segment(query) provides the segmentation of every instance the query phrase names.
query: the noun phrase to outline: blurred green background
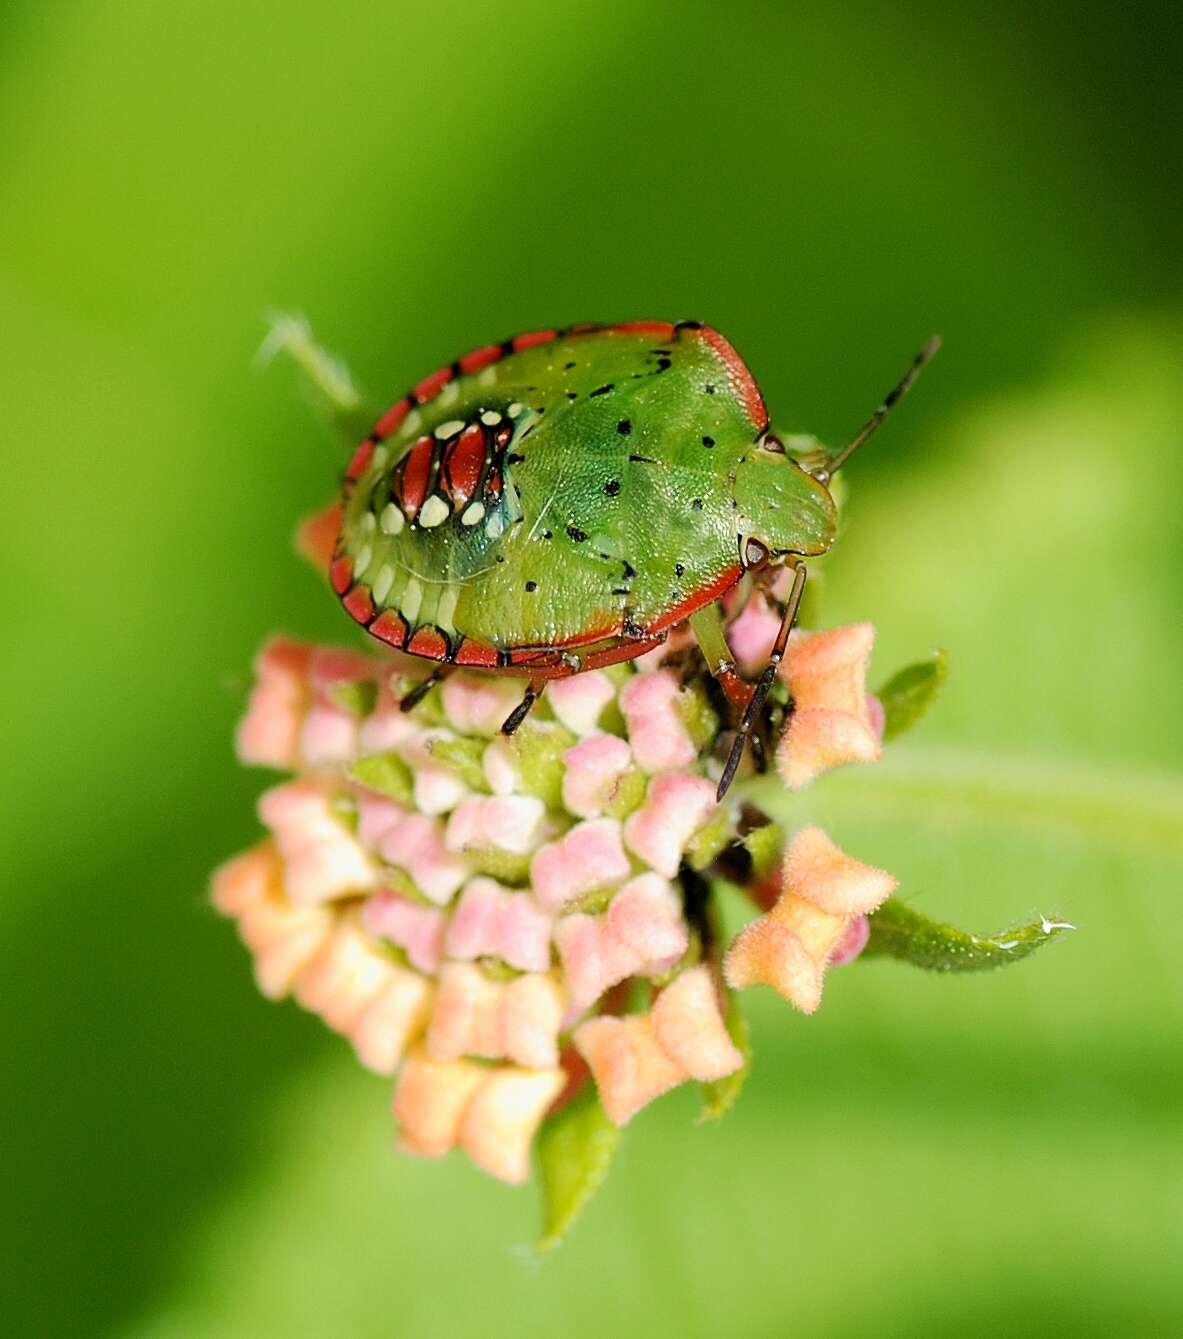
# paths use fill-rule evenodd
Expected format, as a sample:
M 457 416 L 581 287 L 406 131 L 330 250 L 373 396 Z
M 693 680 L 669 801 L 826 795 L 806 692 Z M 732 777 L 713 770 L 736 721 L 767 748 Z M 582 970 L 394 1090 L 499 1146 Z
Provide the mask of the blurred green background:
M 3 395 L 3 766 L 4 1330 L 12 1335 L 238 1336 L 1164 1334 L 1181 1332 L 1183 719 L 1180 707 L 1183 297 L 1179 264 L 1180 39 L 1170 6 L 611 3 L 84 3 L 6 2 L 0 32 L 0 385 Z M 829 567 L 827 621 L 877 621 L 876 681 L 938 642 L 951 650 L 954 677 L 939 710 L 880 767 L 830 775 L 785 812 L 822 821 L 854 855 L 894 870 L 912 904 L 980 931 L 1053 910 L 1082 929 L 1010 973 L 948 980 L 878 961 L 836 973 L 814 1019 L 753 994 L 757 1065 L 740 1105 L 721 1127 L 695 1129 L 693 1094 L 679 1092 L 636 1119 L 608 1185 L 563 1250 L 539 1267 L 514 1247 L 534 1234 L 537 1192 L 496 1185 L 460 1159 L 421 1164 L 390 1153 L 386 1090 L 312 1019 L 256 997 L 244 953 L 204 901 L 207 870 L 252 839 L 259 776 L 237 770 L 229 746 L 253 648 L 270 629 L 348 640 L 347 620 L 289 548 L 294 521 L 327 498 L 341 457 L 295 395 L 290 369 L 252 366 L 268 307 L 300 309 L 380 399 L 467 347 L 542 323 L 695 315 L 725 329 L 758 373 L 779 424 L 839 441 L 858 424 L 931 330 L 945 335 L 943 355 L 853 471 L 849 532 Z

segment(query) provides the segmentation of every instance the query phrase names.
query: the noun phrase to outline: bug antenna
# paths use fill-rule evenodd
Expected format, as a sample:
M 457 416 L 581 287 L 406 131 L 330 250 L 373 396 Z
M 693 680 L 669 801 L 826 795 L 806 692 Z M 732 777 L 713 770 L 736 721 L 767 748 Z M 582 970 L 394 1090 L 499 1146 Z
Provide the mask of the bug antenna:
M 941 346 L 940 336 L 934 336 L 929 339 L 913 361 L 904 376 L 888 394 L 880 405 L 847 445 L 831 456 L 812 474 L 819 482 L 826 483 L 873 434 L 878 429 L 893 407 L 909 390 L 922 369 L 936 354 Z

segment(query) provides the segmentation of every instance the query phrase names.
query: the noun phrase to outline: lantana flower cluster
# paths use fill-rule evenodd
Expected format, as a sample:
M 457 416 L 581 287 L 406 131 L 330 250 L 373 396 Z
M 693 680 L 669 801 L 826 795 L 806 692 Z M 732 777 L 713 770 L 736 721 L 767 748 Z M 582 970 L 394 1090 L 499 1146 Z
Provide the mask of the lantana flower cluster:
M 733 796 L 716 801 L 720 723 L 700 676 L 687 679 L 663 650 L 628 665 L 554 681 L 533 715 L 509 738 L 499 728 L 520 697 L 522 681 L 459 671 L 442 680 L 408 713 L 399 700 L 427 671 L 404 657 L 328 649 L 280 638 L 264 646 L 237 744 L 240 760 L 292 774 L 263 793 L 258 808 L 266 838 L 219 869 L 212 883 L 216 908 L 235 919 L 261 991 L 273 1000 L 290 995 L 350 1041 L 362 1065 L 394 1079 L 392 1107 L 402 1147 L 432 1158 L 459 1146 L 482 1169 L 512 1184 L 526 1180 L 538 1125 L 591 1082 L 610 1121 L 621 1126 L 650 1101 L 685 1081 L 718 1082 L 746 1063 L 728 1024 L 730 990 L 767 983 L 805 1013 L 817 1009 L 827 967 L 856 956 L 867 940 L 867 916 L 893 891 L 894 879 L 843 854 L 817 828 L 802 829 L 764 869 L 749 861 L 747 886 L 761 914 L 726 948 L 695 892 L 714 867 L 747 849 L 750 815 Z M 879 757 L 883 715 L 863 685 L 873 630 L 864 624 L 792 636 L 783 670 L 792 705 L 774 759 L 785 785 L 798 789 L 828 766 Z M 754 669 L 766 656 L 779 620 L 773 607 L 753 598 L 728 634 L 742 666 Z

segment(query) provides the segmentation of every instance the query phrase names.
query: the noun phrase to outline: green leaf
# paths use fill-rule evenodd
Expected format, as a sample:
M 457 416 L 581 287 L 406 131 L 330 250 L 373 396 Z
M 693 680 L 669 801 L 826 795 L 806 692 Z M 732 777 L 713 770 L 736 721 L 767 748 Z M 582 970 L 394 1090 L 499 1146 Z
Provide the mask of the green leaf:
M 876 692 L 885 712 L 884 741 L 889 741 L 903 734 L 915 725 L 927 711 L 941 691 L 948 674 L 948 658 L 945 650 L 937 649 L 929 660 L 911 665 L 899 671 Z
M 350 778 L 369 789 L 396 801 L 404 803 L 409 802 L 413 793 L 413 779 L 410 767 L 397 753 L 385 752 L 360 758 L 347 769 Z
M 744 1058 L 744 1064 L 732 1074 L 718 1080 L 701 1084 L 700 1089 L 704 1100 L 699 1122 L 711 1122 L 720 1120 L 731 1108 L 745 1083 L 751 1064 L 751 1051 L 748 1024 L 737 992 L 728 990 L 725 1020 L 727 1030 L 733 1042 Z
M 893 956 L 930 970 L 945 971 L 979 971 L 1003 966 L 1026 957 L 1063 932 L 1076 928 L 1069 923 L 1043 917 L 1026 925 L 993 935 L 979 936 L 931 920 L 895 898 L 889 898 L 870 919 L 870 938 L 862 956 Z
M 612 1123 L 603 1109 L 593 1084 L 589 1082 L 581 1093 L 543 1125 L 538 1140 L 544 1199 L 544 1230 L 535 1247 L 540 1252 L 551 1250 L 561 1242 L 591 1197 L 605 1179 L 621 1137 L 621 1130 Z

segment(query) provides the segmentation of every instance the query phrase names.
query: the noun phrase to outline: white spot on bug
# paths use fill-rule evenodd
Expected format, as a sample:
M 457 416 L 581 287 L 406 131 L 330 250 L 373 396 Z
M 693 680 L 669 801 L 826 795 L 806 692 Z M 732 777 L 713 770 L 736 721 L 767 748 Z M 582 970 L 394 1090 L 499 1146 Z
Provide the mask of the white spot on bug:
M 362 514 L 360 523 L 363 530 L 367 533 L 372 532 L 376 526 L 376 521 L 372 512 L 367 511 Z
M 383 446 L 378 446 L 374 451 L 371 458 L 371 468 L 380 470 L 385 467 L 388 457 L 387 447 Z
M 449 504 L 437 494 L 432 494 L 423 504 L 418 515 L 418 524 L 423 528 L 435 528 L 444 522 L 450 514 Z
M 454 628 L 454 614 L 461 590 L 455 586 L 448 586 L 439 597 L 435 617 L 435 621 L 437 625 L 450 630 Z
M 510 418 L 516 418 L 523 413 L 525 406 L 519 402 L 513 402 L 508 407 L 507 412 Z
M 486 532 L 489 538 L 495 539 L 500 537 L 505 528 L 505 520 L 503 515 L 499 510 L 490 516 L 486 528 Z
M 470 504 L 464 512 L 461 517 L 462 524 L 466 526 L 474 526 L 482 520 L 485 514 L 485 508 L 482 502 L 477 501 Z
M 447 384 L 437 397 L 437 404 L 442 407 L 449 405 L 459 397 L 459 385 L 457 381 L 453 380 Z
M 436 427 L 434 434 L 437 439 L 443 441 L 459 433 L 465 426 L 464 421 L 453 419 L 445 422 Z
M 497 377 L 496 365 L 493 365 L 483 370 L 478 377 L 478 385 L 487 387 L 495 384 Z
M 369 567 L 373 559 L 373 550 L 369 545 L 365 545 L 357 555 L 354 564 L 354 577 L 361 577 Z
M 502 415 L 496 411 L 488 410 L 481 414 L 481 422 L 487 426 L 494 426 L 502 421 Z
M 387 535 L 398 535 L 404 527 L 405 517 L 397 505 L 392 502 L 386 505 L 381 514 L 381 528 Z
M 411 578 L 404 589 L 401 600 L 401 612 L 410 623 L 416 623 L 422 602 L 423 592 L 422 587 L 417 579 Z
M 388 595 L 394 580 L 394 569 L 388 564 L 383 564 L 373 582 L 372 589 L 373 598 L 378 603 L 383 603 Z
M 403 431 L 408 435 L 417 435 L 422 423 L 422 416 L 420 410 L 412 410 L 405 419 L 402 426 Z

